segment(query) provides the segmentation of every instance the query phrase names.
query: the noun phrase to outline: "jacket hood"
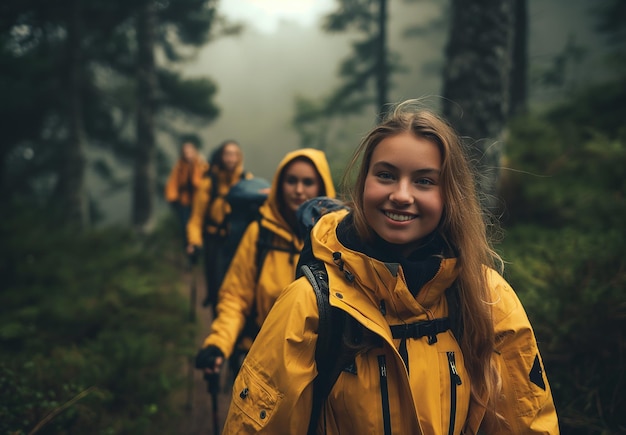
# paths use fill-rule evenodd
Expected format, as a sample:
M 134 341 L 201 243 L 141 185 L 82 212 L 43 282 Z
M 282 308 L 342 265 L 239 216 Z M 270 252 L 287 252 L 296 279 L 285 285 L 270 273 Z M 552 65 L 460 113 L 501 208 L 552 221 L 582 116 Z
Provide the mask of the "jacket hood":
M 323 215 L 311 232 L 311 246 L 314 256 L 326 264 L 332 289 L 339 289 L 343 297 L 338 299 L 331 293 L 331 304 L 363 307 L 363 304 L 358 302 L 364 296 L 370 300 L 372 307 L 379 307 L 383 300 L 388 316 L 395 317 L 398 322 L 405 321 L 409 322 L 418 317 L 428 316 L 441 317 L 445 315 L 445 290 L 452 285 L 458 274 L 456 267 L 456 258 L 443 258 L 432 278 L 423 283 L 416 296 L 410 293 L 405 276 L 413 271 L 404 271 L 400 262 L 389 259 L 380 260 L 345 245 L 337 234 L 337 229 L 349 212 L 344 210 Z
M 327 159 L 324 152 L 316 149 L 306 148 L 289 152 L 280 162 L 272 180 L 270 192 L 268 198 L 265 203 L 261 206 L 260 211 L 263 217 L 270 222 L 280 228 L 287 229 L 291 232 L 289 225 L 280 212 L 279 195 L 282 195 L 279 184 L 282 174 L 287 166 L 294 160 L 298 158 L 305 158 L 311 161 L 320 177 L 325 191 L 325 195 L 332 198 L 336 197 L 336 193 Z

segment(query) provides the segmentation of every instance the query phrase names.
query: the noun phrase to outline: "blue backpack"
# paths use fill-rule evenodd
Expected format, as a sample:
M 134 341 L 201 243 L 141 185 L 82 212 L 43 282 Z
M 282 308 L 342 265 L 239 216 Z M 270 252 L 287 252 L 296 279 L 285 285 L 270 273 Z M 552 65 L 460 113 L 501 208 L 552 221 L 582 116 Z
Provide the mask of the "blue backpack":
M 242 179 L 230 189 L 225 198 L 226 202 L 230 205 L 231 211 L 225 221 L 228 228 L 228 235 L 225 248 L 225 255 L 229 262 L 233 257 L 241 239 L 246 229 L 251 222 L 260 219 L 259 207 L 264 203 L 268 196 L 270 184 L 267 180 L 257 177 L 248 179 Z

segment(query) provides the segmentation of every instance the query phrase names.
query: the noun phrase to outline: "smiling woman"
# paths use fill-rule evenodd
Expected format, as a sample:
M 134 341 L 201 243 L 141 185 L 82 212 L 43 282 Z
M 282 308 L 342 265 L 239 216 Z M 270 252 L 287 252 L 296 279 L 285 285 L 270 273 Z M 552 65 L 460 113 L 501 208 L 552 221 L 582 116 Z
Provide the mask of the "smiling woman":
M 329 11 L 333 5 L 333 0 L 300 0 L 296 1 L 290 0 L 231 0 L 222 4 L 221 8 L 222 12 L 228 17 L 235 20 L 242 20 L 264 33 L 274 33 L 281 22 L 294 22 L 303 26 L 308 26 L 315 25 L 317 20 L 325 13 Z
M 331 434 L 352 433 L 421 433 L 431 435 L 471 433 L 502 434 L 559 434 L 556 412 L 531 325 L 515 293 L 495 268 L 499 258 L 489 244 L 469 165 L 459 139 L 448 123 L 413 100 L 400 104 L 362 140 L 351 162 L 358 177 L 349 187 L 351 210 L 326 213 L 314 225 L 302 251 L 304 260 L 315 258 L 303 276 L 284 288 L 269 312 L 236 378 L 223 434 L 262 433 L 282 434 L 303 433 Z M 323 331 L 332 331 L 338 339 L 323 352 L 316 346 L 324 341 Z
M 391 243 L 402 245 L 407 254 L 411 252 L 430 234 L 438 227 L 443 211 L 443 202 L 439 179 L 442 158 L 437 142 L 406 132 L 383 139 L 373 151 L 364 184 L 363 199 L 363 210 L 365 219 L 374 232 L 384 239 Z

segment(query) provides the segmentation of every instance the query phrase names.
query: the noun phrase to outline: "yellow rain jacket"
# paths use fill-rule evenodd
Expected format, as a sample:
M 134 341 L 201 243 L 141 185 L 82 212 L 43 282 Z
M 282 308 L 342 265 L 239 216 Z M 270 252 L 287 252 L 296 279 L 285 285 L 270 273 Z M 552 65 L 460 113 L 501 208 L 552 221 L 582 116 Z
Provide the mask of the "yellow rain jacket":
M 260 328 L 281 291 L 294 280 L 299 254 L 304 244 L 293 231 L 279 211 L 278 196 L 281 189 L 279 182 L 280 175 L 289 162 L 298 157 L 306 157 L 312 161 L 321 177 L 326 196 L 335 197 L 335 191 L 328 163 L 323 152 L 313 149 L 301 149 L 287 154 L 280 163 L 273 179 L 269 197 L 260 209 L 261 217 L 260 224 L 270 230 L 274 235 L 273 244 L 285 250 L 270 249 L 263 263 L 262 270 L 258 274 L 256 260 L 259 222 L 255 221 L 250 224 L 244 234 L 222 284 L 218 295 L 217 316 L 211 326 L 211 332 L 204 342 L 203 347 L 215 345 L 228 357 L 232 354 L 234 346 L 245 325 L 247 317 L 254 316 L 254 323 Z
M 318 421 L 317 433 L 340 434 L 475 434 L 489 425 L 484 409 L 470 399 L 470 381 L 459 346 L 450 330 L 437 335 L 436 343 L 428 344 L 428 337 L 406 340 L 409 359 L 409 372 L 399 353 L 400 340 L 391 338 L 390 326 L 447 316 L 447 302 L 444 292 L 456 278 L 455 259 L 444 259 L 438 272 L 414 297 L 407 287 L 402 268 L 399 264 L 387 264 L 345 247 L 337 238 L 336 229 L 346 211 L 325 214 L 314 228 L 311 236 L 314 255 L 325 263 L 329 280 L 331 305 L 346 312 L 382 340 L 382 346 L 372 348 L 356 356 L 356 372 L 342 372 L 329 395 Z M 245 360 L 233 387 L 232 400 L 223 433 L 305 434 L 309 423 L 312 403 L 312 384 L 316 374 L 315 353 L 319 318 L 315 294 L 304 276 L 287 287 L 275 304 Z M 513 290 L 496 271 L 488 270 L 497 343 L 494 356 L 500 369 L 503 384 L 497 410 L 509 425 L 490 432 L 500 434 L 559 434 L 557 416 L 532 329 L 523 308 Z M 535 364 L 540 364 L 537 369 L 543 389 L 530 381 L 529 374 Z M 333 261 L 333 252 L 341 252 L 343 271 Z M 345 275 L 345 270 L 354 276 L 352 283 Z M 386 308 L 384 316 L 380 308 L 382 300 Z
M 215 190 L 212 186 L 212 178 L 208 174 L 203 178 L 200 186 L 194 196 L 191 214 L 187 227 L 187 231 L 188 243 L 195 246 L 203 246 L 202 233 L 205 226 L 208 233 L 211 234 L 223 233 L 220 235 L 226 235 L 224 229 L 220 227 L 231 210 L 225 198 L 232 186 L 233 186 L 243 178 L 249 179 L 253 175 L 249 173 L 244 173 L 243 166 L 243 162 L 240 162 L 233 172 L 217 171 L 215 177 L 218 182 L 216 198 L 211 198 L 211 192 Z
M 198 156 L 194 161 L 188 162 L 182 158 L 178 160 L 172 170 L 168 178 L 165 188 L 165 199 L 169 202 L 178 202 L 182 205 L 187 206 L 192 204 L 194 194 L 200 187 L 202 183 L 204 173 L 206 172 L 208 165 L 202 157 Z

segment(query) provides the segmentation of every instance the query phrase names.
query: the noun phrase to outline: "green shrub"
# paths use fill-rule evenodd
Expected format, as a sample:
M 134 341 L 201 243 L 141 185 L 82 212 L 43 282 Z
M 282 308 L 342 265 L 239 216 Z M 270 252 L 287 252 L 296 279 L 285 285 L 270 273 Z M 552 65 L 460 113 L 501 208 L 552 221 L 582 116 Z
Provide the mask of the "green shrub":
M 509 230 L 503 250 L 511 262 L 508 266 L 507 278 L 518 292 L 529 314 L 545 363 L 564 433 L 622 433 L 626 425 L 626 419 L 622 411 L 626 408 L 624 369 L 626 365 L 626 303 L 623 292 L 626 287 L 626 273 L 623 254 L 625 240 L 623 231 L 610 230 L 603 234 L 585 234 L 573 229 L 547 230 L 540 227 L 520 227 Z
M 623 174 L 626 163 L 626 144 L 622 129 L 601 129 L 602 122 L 578 116 L 583 101 L 573 101 L 572 108 L 560 107 L 555 112 L 519 119 L 512 125 L 508 153 L 508 170 L 504 175 L 503 193 L 507 207 L 505 223 L 506 236 L 501 251 L 508 264 L 507 277 L 520 296 L 532 322 L 544 359 L 560 419 L 562 432 L 570 434 L 609 434 L 626 432 L 626 396 L 622 393 L 626 386 L 626 297 L 626 234 L 624 222 L 626 215 L 626 179 Z M 594 113 L 587 107 L 584 113 Z
M 32 213 L 22 210 L 1 223 L 0 271 L 6 277 L 0 299 L 0 434 L 27 434 L 52 411 L 60 411 L 37 433 L 72 434 L 132 434 L 174 432 L 179 407 L 171 398 L 183 385 L 183 363 L 195 348 L 192 325 L 187 320 L 188 303 L 181 290 L 180 272 L 176 261 L 179 248 L 174 235 L 162 228 L 153 235 L 141 238 L 126 229 L 110 228 L 77 235 L 65 229 L 52 228 Z

